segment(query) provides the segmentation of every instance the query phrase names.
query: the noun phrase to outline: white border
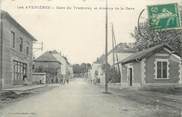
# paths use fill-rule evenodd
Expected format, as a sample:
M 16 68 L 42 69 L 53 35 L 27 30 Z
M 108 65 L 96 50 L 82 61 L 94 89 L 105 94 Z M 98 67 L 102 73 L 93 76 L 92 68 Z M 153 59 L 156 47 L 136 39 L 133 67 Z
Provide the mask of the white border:
M 179 72 L 180 74 L 179 75 L 180 81 L 179 79 L 179 84 L 182 84 L 182 60 L 179 64 L 179 69 L 180 67 Z
M 128 86 L 130 86 L 129 71 L 130 67 L 132 70 L 132 84 L 131 88 L 133 86 L 134 82 L 133 83 L 134 79 L 134 68 L 132 64 L 128 64 L 130 65 L 127 65 L 127 78 Z
M 169 60 L 167 59 L 157 59 L 156 57 L 154 64 L 155 64 L 154 68 L 155 78 L 153 79 L 160 80 L 164 80 L 169 79 Z M 167 62 L 167 78 L 157 78 L 157 62 Z
M 178 86 L 180 84 L 178 83 L 149 83 L 145 84 L 145 86 Z
M 146 67 L 145 69 L 146 65 L 146 62 L 145 64 L 146 60 L 147 59 L 143 59 L 141 62 L 141 79 L 142 85 L 145 84 L 146 84 L 145 77 L 146 79 L 146 73 L 145 75 L 146 71 Z
M 157 53 L 156 52 L 155 56 L 166 57 L 170 56 L 168 55 L 170 54 L 165 53 L 167 54 Z

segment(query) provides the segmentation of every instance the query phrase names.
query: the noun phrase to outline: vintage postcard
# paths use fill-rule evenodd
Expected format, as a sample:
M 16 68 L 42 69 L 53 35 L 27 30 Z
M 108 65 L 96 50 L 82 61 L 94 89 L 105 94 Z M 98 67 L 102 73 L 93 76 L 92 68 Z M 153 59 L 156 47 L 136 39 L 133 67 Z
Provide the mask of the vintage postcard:
M 0 0 L 0 117 L 182 117 L 182 0 Z

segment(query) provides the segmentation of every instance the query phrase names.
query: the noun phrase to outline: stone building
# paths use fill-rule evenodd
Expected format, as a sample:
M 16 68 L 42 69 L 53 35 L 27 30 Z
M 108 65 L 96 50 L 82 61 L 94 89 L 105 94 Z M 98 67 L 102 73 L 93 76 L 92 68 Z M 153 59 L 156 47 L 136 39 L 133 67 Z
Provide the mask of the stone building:
M 144 50 L 131 55 L 117 64 L 122 64 L 121 72 L 122 70 L 121 86 L 127 87 L 130 86 L 136 87 L 151 86 L 168 86 L 181 85 L 182 83 L 182 70 L 181 59 L 168 45 L 162 44 Z
M 15 85 L 20 85 L 24 83 L 25 77 L 30 83 L 31 81 L 32 67 L 32 47 L 33 41 L 36 41 L 36 39 L 24 28 L 14 19 L 9 15 L 9 13 L 0 10 L 0 34 L 1 32 L 0 37 L 0 88 L 5 88 L 12 87 Z
M 61 68 L 62 63 L 53 55 L 58 52 L 55 51 L 47 51 L 34 60 L 34 72 L 39 73 L 45 72 L 46 74 L 46 83 L 56 83 L 60 82 L 60 79 L 62 79 L 62 75 L 61 70 L 62 72 L 62 66 Z

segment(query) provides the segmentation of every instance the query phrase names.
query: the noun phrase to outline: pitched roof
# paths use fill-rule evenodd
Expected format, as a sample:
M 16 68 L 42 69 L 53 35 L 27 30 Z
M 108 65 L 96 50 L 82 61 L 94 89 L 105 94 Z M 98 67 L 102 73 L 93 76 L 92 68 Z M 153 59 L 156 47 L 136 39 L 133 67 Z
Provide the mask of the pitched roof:
M 59 62 L 64 63 L 63 61 L 65 61 L 67 63 L 63 56 L 59 55 L 61 54 L 55 53 L 53 54 L 52 54 Z
M 112 53 L 113 51 L 117 53 L 123 53 L 121 52 L 126 53 L 132 53 L 136 52 L 136 49 L 134 47 L 134 43 L 118 43 L 120 44 L 116 45 L 116 47 L 108 52 L 108 54 Z
M 36 59 L 33 61 L 38 62 L 56 62 L 60 64 L 62 63 L 53 55 L 55 53 L 51 51 L 48 51 L 46 52 L 40 56 Z
M 69 61 L 68 61 L 67 57 L 63 56 L 63 57 L 68 65 L 70 65 Z
M 37 41 L 29 32 L 16 21 L 9 13 L 3 10 L 0 10 L 0 12 L 1 18 L 5 18 L 13 24 L 22 32 L 25 34 L 34 41 Z
M 61 55 L 56 51 L 55 50 L 51 52 L 54 54 L 52 54 L 56 59 L 62 63 L 63 63 L 63 60 L 66 64 L 70 65 L 70 63 L 69 63 L 67 58 L 66 57 Z
M 161 45 L 157 45 L 153 47 L 146 49 L 142 51 L 140 51 L 136 53 L 131 55 L 123 60 L 117 63 L 121 63 L 124 64 L 129 63 L 135 61 L 141 60 L 146 57 L 150 56 L 154 53 L 153 52 L 159 51 L 157 50 L 160 50 L 165 47 L 166 48 L 170 50 L 171 52 L 172 50 L 168 45 L 164 44 L 159 44 Z
M 121 43 L 117 44 L 115 48 L 110 50 L 108 53 L 108 55 L 112 53 L 114 51 L 116 53 L 133 53 L 137 52 L 137 49 L 134 48 L 134 43 Z M 102 55 L 98 58 L 97 59 L 94 63 L 100 63 L 101 64 L 102 62 L 102 65 L 105 61 L 105 55 L 104 54 Z

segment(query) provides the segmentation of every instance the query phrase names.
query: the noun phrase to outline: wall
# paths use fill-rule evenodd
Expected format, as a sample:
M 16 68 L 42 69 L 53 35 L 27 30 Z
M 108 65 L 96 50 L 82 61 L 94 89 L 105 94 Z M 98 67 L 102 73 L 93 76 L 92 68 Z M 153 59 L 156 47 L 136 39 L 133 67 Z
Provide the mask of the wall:
M 46 82 L 46 73 L 32 73 L 32 83 L 35 84 L 45 84 Z
M 127 75 L 127 66 L 126 65 L 122 65 L 121 70 L 122 68 L 121 73 L 122 71 L 121 76 L 121 87 L 127 87 L 128 86 Z
M 134 72 L 133 70 L 134 74 L 133 79 L 133 83 L 136 83 L 141 84 L 142 83 L 141 78 L 142 77 L 141 74 L 141 62 L 134 62 L 133 64 Z
M 137 87 L 141 85 L 141 66 L 140 62 L 132 62 L 134 63 L 131 63 L 123 65 L 122 64 L 123 68 L 122 66 L 122 71 L 121 86 L 124 87 L 128 87 L 129 85 L 129 81 L 130 83 L 128 76 L 128 72 L 127 74 L 129 67 L 132 67 L 133 69 L 133 74 L 132 85 Z
M 53 54 L 52 54 L 60 63 L 61 61 L 61 73 L 65 79 L 68 78 L 69 78 L 68 74 L 68 70 L 70 73 L 71 71 L 72 73 L 71 68 L 69 68 L 70 66 L 67 62 L 65 58 L 59 54 L 57 53 Z
M 179 62 L 172 59 L 171 58 L 170 56 L 172 56 L 168 54 L 168 56 L 160 56 L 155 54 L 153 55 L 147 59 L 146 60 L 146 73 L 145 77 L 146 75 L 145 79 L 146 83 L 161 83 L 165 84 L 172 83 L 178 83 L 179 79 L 179 73 L 180 75 L 179 71 L 180 67 L 179 69 Z M 169 70 L 169 79 L 155 79 L 155 59 L 168 59 L 169 63 L 168 67 L 169 66 L 168 72 Z M 159 53 L 158 51 L 158 54 L 165 54 L 165 55 L 168 53 L 163 50 L 162 49 Z

